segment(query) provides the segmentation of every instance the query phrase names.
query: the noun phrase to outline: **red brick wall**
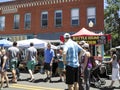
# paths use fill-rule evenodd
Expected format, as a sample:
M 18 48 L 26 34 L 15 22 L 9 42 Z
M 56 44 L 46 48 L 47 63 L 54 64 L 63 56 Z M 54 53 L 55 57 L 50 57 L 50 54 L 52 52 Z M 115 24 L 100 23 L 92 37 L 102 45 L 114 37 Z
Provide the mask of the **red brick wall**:
M 95 31 L 100 30 L 104 30 L 104 11 L 103 0 L 78 0 L 80 1 L 72 2 L 55 4 L 45 5 L 30 7 L 22 8 L 18 8 L 18 10 L 17 14 L 20 14 L 20 29 L 18 30 L 14 30 L 13 27 L 14 14 L 4 14 L 5 17 L 6 15 L 5 29 L 4 31 L 0 31 L 0 34 L 29 34 L 33 33 L 34 34 L 43 33 L 50 32 L 48 33 L 59 32 L 76 32 L 82 28 L 83 27 L 84 27 L 91 30 Z M 87 24 L 87 7 L 89 7 L 90 6 L 95 6 L 96 8 L 96 16 L 97 14 L 96 23 L 97 23 L 93 28 L 89 28 Z M 76 27 L 73 27 L 69 24 L 71 24 L 71 9 L 73 8 L 80 8 L 80 26 Z M 63 16 L 63 20 L 62 25 L 64 25 L 60 28 L 55 28 L 54 25 L 54 11 L 56 10 L 62 10 Z M 43 30 L 40 26 L 40 17 L 41 13 L 43 10 L 47 10 L 48 12 L 48 28 L 44 29 Z M 32 16 L 31 23 L 31 30 L 24 30 L 24 16 L 26 12 L 31 13 L 32 13 L 31 16 Z M 0 12 L 0 16 L 2 16 L 1 10 Z

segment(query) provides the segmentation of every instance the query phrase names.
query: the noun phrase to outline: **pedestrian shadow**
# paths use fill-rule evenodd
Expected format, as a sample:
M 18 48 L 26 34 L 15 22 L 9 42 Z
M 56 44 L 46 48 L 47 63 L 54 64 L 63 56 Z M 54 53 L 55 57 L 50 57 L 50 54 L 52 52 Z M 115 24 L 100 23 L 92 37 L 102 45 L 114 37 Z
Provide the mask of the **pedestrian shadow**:
M 45 82 L 44 79 L 37 79 L 33 81 L 35 82 L 33 83 Z
M 64 81 L 58 81 L 60 80 L 55 81 L 51 80 L 50 83 L 59 83 Z
M 105 86 L 98 89 L 101 90 L 112 90 L 116 89 L 120 90 L 120 87 L 111 87 Z

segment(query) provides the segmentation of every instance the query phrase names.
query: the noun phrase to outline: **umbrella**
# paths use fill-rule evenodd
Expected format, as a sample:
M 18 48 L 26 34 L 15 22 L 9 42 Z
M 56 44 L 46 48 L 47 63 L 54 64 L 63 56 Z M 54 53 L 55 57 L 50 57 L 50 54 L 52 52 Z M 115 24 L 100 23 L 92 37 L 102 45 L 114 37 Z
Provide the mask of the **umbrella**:
M 3 40 L 0 40 L 0 46 L 3 47 L 7 47 L 12 46 L 12 42 L 5 39 L 1 39 Z

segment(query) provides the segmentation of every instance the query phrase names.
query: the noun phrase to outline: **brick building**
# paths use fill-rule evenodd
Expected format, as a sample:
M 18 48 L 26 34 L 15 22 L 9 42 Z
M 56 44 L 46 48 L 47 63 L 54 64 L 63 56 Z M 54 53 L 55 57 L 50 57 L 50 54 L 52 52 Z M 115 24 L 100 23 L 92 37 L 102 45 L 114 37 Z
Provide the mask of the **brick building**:
M 104 4 L 103 0 L 15 0 L 8 2 L 0 3 L 0 38 L 10 38 L 12 41 L 19 40 L 36 37 L 41 39 L 54 40 L 59 39 L 60 35 L 62 35 L 66 32 L 68 32 L 72 34 L 80 30 L 80 29 L 84 27 L 95 32 L 102 32 L 104 29 Z M 94 25 L 92 26 L 94 27 L 89 27 L 89 22 L 92 21 Z

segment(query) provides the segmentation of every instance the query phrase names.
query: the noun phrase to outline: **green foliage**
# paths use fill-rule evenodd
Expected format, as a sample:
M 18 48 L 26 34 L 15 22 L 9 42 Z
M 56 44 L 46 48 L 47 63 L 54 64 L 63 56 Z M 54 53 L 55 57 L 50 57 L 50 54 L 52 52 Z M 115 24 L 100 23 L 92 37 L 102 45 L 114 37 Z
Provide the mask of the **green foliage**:
M 120 42 L 120 18 L 118 12 L 119 10 L 120 12 L 120 7 L 119 3 L 120 5 L 120 0 L 107 0 L 108 5 L 107 6 L 104 11 L 104 15 L 105 29 L 105 33 L 113 35 L 112 36 L 112 45 L 113 47 L 117 46 Z

